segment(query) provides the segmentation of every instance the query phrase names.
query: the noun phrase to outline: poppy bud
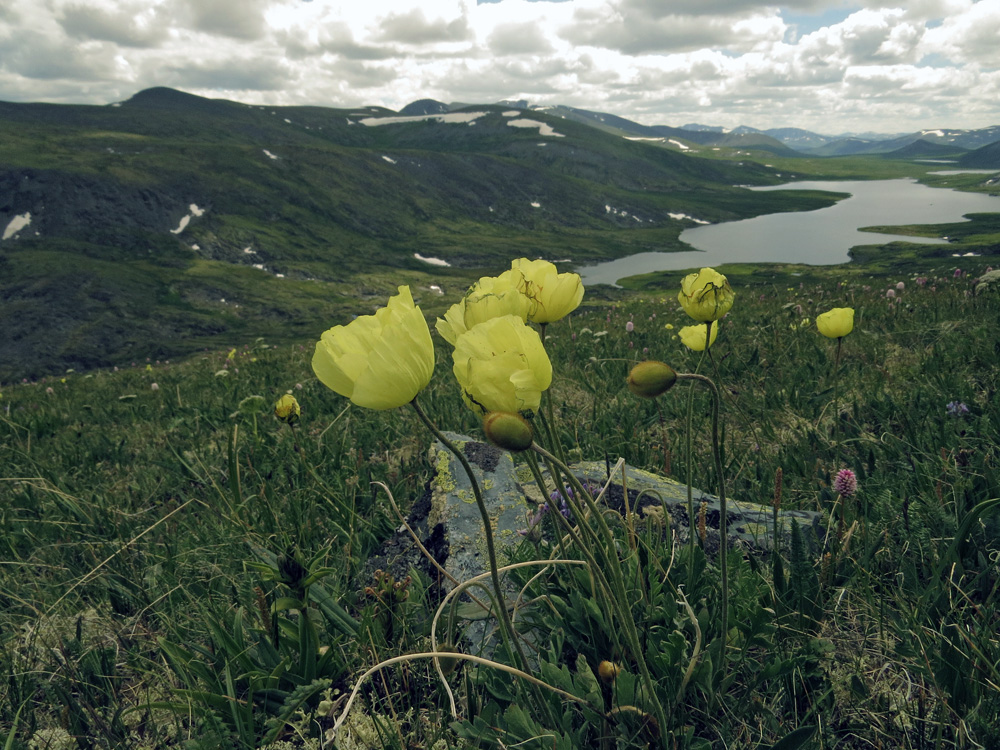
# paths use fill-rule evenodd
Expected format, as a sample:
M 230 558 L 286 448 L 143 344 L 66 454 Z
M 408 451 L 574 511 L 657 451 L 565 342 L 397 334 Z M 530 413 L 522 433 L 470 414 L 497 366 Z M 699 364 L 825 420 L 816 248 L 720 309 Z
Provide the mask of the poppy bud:
M 607 684 L 610 684 L 614 682 L 621 670 L 621 667 L 610 661 L 605 660 L 600 662 L 598 669 L 598 674 L 601 680 Z
M 656 361 L 644 361 L 634 366 L 627 379 L 627 383 L 631 392 L 637 396 L 644 398 L 655 398 L 670 389 L 677 382 L 677 376 L 674 370 L 664 363 Z
M 505 412 L 490 412 L 484 419 L 483 427 L 486 435 L 490 442 L 497 446 L 510 451 L 518 452 L 526 450 L 532 445 L 533 439 L 532 427 L 526 419 L 518 414 Z

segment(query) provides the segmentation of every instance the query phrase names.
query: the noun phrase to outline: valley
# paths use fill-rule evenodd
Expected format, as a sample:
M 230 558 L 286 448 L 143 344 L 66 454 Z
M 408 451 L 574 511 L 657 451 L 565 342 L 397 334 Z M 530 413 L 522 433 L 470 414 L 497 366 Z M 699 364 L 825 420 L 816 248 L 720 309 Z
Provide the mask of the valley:
M 518 256 L 566 259 L 576 266 L 647 252 L 687 250 L 679 235 L 688 228 L 777 212 L 807 211 L 831 205 L 837 196 L 814 191 L 758 192 L 745 189 L 799 179 L 888 179 L 906 177 L 983 192 L 997 191 L 982 179 L 933 177 L 934 163 L 874 155 L 817 158 L 782 147 L 777 154 L 736 138 L 734 146 L 706 146 L 708 134 L 678 129 L 662 141 L 639 139 L 643 126 L 556 109 L 519 109 L 503 104 L 432 113 L 419 109 L 396 113 L 379 108 L 263 107 L 197 97 L 169 89 L 150 89 L 109 107 L 0 103 L 0 315 L 9 322 L 0 341 L 0 382 L 184 354 L 259 338 L 294 342 L 314 335 L 319 321 L 341 320 L 360 302 L 380 297 L 402 282 L 413 284 L 430 311 L 449 302 L 458 289 Z M 989 253 L 997 238 L 987 233 L 959 251 Z

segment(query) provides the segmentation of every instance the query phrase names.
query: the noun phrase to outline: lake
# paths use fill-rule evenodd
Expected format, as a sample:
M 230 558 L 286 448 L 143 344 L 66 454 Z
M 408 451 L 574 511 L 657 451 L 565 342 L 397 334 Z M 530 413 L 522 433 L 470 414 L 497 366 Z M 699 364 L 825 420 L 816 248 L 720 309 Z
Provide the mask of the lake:
M 964 214 L 1000 212 L 1000 197 L 925 186 L 911 179 L 867 181 L 804 181 L 751 189 L 758 190 L 785 190 L 800 189 L 850 193 L 849 197 L 829 207 L 812 211 L 768 214 L 744 220 L 687 228 L 679 236 L 695 250 L 668 253 L 648 252 L 576 269 L 585 284 L 616 284 L 620 278 L 662 270 L 678 270 L 731 263 L 798 263 L 814 265 L 831 265 L 849 261 L 848 250 L 855 245 L 885 243 L 897 240 L 925 244 L 940 244 L 942 240 L 858 231 L 858 227 L 880 225 L 934 224 L 961 221 Z

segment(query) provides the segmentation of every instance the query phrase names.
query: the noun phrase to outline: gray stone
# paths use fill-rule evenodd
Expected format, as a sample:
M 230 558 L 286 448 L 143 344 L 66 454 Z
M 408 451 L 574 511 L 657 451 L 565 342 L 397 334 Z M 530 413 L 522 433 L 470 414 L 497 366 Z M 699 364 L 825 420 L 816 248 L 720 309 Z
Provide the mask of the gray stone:
M 460 462 L 438 441 L 430 448 L 430 458 L 436 472 L 423 497 L 412 507 L 408 523 L 440 565 L 461 582 L 489 569 L 482 520 L 470 482 Z M 539 491 L 526 465 L 515 466 L 510 453 L 463 435 L 444 433 L 468 459 L 481 488 L 492 528 L 500 566 L 508 562 L 516 546 L 526 539 L 521 532 L 529 528 L 530 519 L 556 486 L 544 471 L 547 494 Z M 629 508 L 637 518 L 669 526 L 682 544 L 689 539 L 686 484 L 626 465 L 623 471 L 629 498 Z M 773 548 L 775 539 L 774 518 L 771 506 L 730 498 L 727 505 L 729 547 L 741 546 L 750 553 L 763 554 Z M 416 547 L 406 529 L 401 528 L 369 564 L 369 568 L 382 567 L 401 579 L 415 566 L 440 582 L 446 592 L 452 586 Z M 816 551 L 823 536 L 819 512 L 782 509 L 777 518 L 778 537 L 786 548 L 793 519 L 799 524 L 804 540 Z M 693 488 L 693 500 L 697 512 L 705 505 L 706 552 L 713 556 L 718 552 L 720 509 L 718 497 Z M 604 487 L 610 466 L 602 462 L 590 461 L 571 465 L 577 478 L 595 488 Z M 620 513 L 625 512 L 622 472 L 618 471 L 604 496 L 604 504 Z

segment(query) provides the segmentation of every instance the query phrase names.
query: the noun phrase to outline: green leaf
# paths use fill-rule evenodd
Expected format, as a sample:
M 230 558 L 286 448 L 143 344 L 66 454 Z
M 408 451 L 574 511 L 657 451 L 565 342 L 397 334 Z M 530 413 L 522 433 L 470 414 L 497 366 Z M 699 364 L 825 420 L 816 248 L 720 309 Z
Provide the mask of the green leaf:
M 798 728 L 779 740 L 771 746 L 770 750 L 796 750 L 804 746 L 806 742 L 812 739 L 817 729 L 817 726 L 808 726 Z

